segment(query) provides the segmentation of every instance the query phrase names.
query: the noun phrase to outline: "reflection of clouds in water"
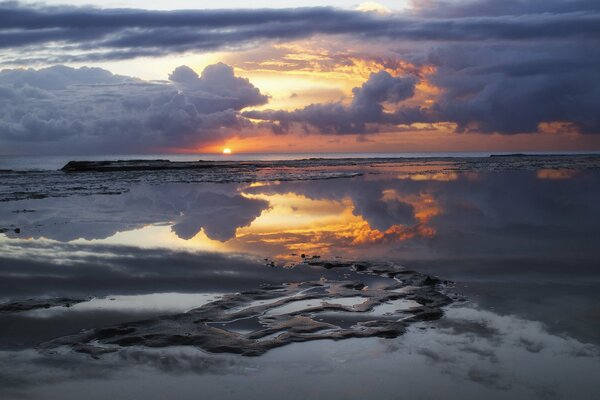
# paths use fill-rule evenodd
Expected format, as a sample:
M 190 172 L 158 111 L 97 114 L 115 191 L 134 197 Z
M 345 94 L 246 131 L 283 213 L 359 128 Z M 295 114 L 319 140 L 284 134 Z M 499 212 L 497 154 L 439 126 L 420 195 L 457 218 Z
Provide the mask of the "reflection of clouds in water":
M 291 281 L 318 280 L 323 273 L 310 269 L 267 268 L 262 260 L 241 255 L 228 255 L 212 253 L 174 251 L 120 246 L 69 244 L 45 241 L 0 240 L 0 302 L 18 301 L 33 298 L 42 299 L 50 297 L 89 298 L 89 296 L 108 297 L 75 304 L 68 308 L 60 307 L 10 314 L 0 313 L 0 349 L 28 348 L 60 336 L 75 334 L 84 329 L 142 320 L 201 306 L 218 294 L 244 291 L 265 284 L 277 285 Z
M 385 186 L 387 181 L 372 181 L 361 177 L 348 180 L 332 180 L 327 182 L 311 181 L 304 181 L 282 182 L 278 185 L 261 186 L 245 189 L 249 193 L 274 194 L 295 193 L 313 200 L 320 200 L 341 201 L 349 198 L 352 202 L 354 215 L 364 218 L 372 228 L 384 231 L 397 224 L 408 225 L 415 223 L 414 205 L 402 198 L 392 202 L 384 193 Z
M 225 241 L 234 237 L 237 228 L 248 225 L 269 206 L 265 201 L 243 197 L 237 192 L 237 186 L 227 185 L 193 185 L 174 184 L 158 186 L 133 186 L 130 192 L 121 195 L 56 198 L 37 200 L 27 200 L 16 203 L 5 203 L 0 210 L 3 224 L 19 226 L 23 236 L 37 238 L 44 237 L 62 241 L 69 241 L 80 238 L 89 239 L 103 239 L 121 231 L 130 230 L 157 223 L 173 223 L 172 230 L 182 239 L 190 239 L 202 230 L 211 239 Z M 35 210 L 35 212 L 14 212 L 21 210 Z
M 60 306 L 56 306 L 28 311 L 20 314 L 28 317 L 41 318 L 52 318 L 69 313 L 89 313 L 109 311 L 119 312 L 153 313 L 158 315 L 172 313 L 183 313 L 194 308 L 202 306 L 219 298 L 220 294 L 208 293 L 167 293 L 157 293 L 136 295 L 114 296 L 102 298 L 93 298 L 86 301 L 74 304 L 68 307 Z
M 404 257 L 456 256 L 467 257 L 482 255 L 489 257 L 512 255 L 529 256 L 549 255 L 578 257 L 584 254 L 597 254 L 598 248 L 595 243 L 595 235 L 600 218 L 600 204 L 596 200 L 600 195 L 600 175 L 593 172 L 574 174 L 571 179 L 539 179 L 534 171 L 511 172 L 479 174 L 476 180 L 471 174 L 460 174 L 451 180 L 431 179 L 427 180 L 399 179 L 371 179 L 367 176 L 348 180 L 293 182 L 283 182 L 278 185 L 263 186 L 245 189 L 249 193 L 275 194 L 296 193 L 317 200 L 351 200 L 356 215 L 360 215 L 373 227 L 384 230 L 396 225 L 405 228 L 415 221 L 422 222 L 418 226 L 428 228 L 427 234 L 411 235 L 408 241 L 406 235 L 393 235 L 397 240 L 390 240 L 386 250 L 378 247 L 378 251 L 396 252 Z
M 307 271 L 266 268 L 263 263 L 255 258 L 239 255 L 227 255 L 214 253 L 174 251 L 163 249 L 145 249 L 121 246 L 70 244 L 52 242 L 11 240 L 0 242 L 0 297 L 51 296 L 91 296 L 176 292 L 185 293 L 237 291 L 258 286 L 263 283 L 280 283 L 287 280 L 301 280 L 306 277 Z
M 165 221 L 179 225 L 181 232 L 197 230 L 196 219 L 202 223 L 207 234 L 224 237 L 236 232 L 237 237 L 222 245 L 223 250 L 256 254 L 268 257 L 302 253 L 362 258 L 389 257 L 422 271 L 458 281 L 473 282 L 465 292 L 485 307 L 495 307 L 499 313 L 517 314 L 529 319 L 545 321 L 553 332 L 565 332 L 582 340 L 598 343 L 598 293 L 600 248 L 597 244 L 597 230 L 600 220 L 600 176 L 597 172 L 581 171 L 568 179 L 540 179 L 535 170 L 498 173 L 460 174 L 453 181 L 436 178 L 417 180 L 376 175 L 344 180 L 283 182 L 242 188 L 238 185 L 212 185 L 208 186 L 176 185 L 138 187 L 131 196 L 103 196 L 35 201 L 2 203 L 3 217 L 26 221 L 32 225 L 56 218 L 69 224 L 48 224 L 39 228 L 56 237 L 80 229 L 77 235 L 108 235 L 117 230 L 131 229 L 132 224 L 147 224 Z M 94 251 L 57 246 L 46 249 L 30 249 L 23 255 L 20 243 L 10 246 L 6 240 L 1 256 L 16 258 L 6 265 L 15 275 L 4 275 L 0 285 L 3 293 L 36 292 L 46 283 L 57 290 L 75 291 L 85 283 L 94 292 L 109 294 L 110 284 L 121 293 L 146 293 L 153 287 L 166 291 L 241 288 L 247 283 L 273 279 L 277 272 L 252 275 L 219 259 L 215 264 L 223 268 L 223 273 L 215 281 L 216 271 L 209 264 L 212 256 L 202 257 L 207 263 L 179 253 L 155 253 L 129 250 L 117 251 L 113 263 L 97 257 L 83 257 L 76 262 L 84 264 L 93 280 L 88 280 L 76 271 L 60 271 L 65 279 L 55 278 L 58 266 L 52 265 L 45 275 L 41 272 L 49 250 L 55 259 L 75 257 L 70 251 Z M 417 225 L 406 226 L 406 216 L 394 206 L 395 201 L 410 205 Z M 149 274 L 142 280 L 131 271 L 141 274 L 145 267 L 154 272 L 159 268 L 171 268 L 173 276 Z M 143 243 L 148 236 L 134 231 L 130 243 Z M 370 224 L 403 227 L 382 232 L 372 228 Z M 28 278 L 18 278 L 29 267 L 38 271 Z M 39 209 L 32 213 L 11 213 L 16 209 Z M 247 221 L 259 214 L 250 226 L 234 229 Z M 177 210 L 187 210 L 187 214 L 180 217 Z M 188 224 L 184 221 L 186 215 L 192 215 Z M 131 261 L 125 259 L 125 253 L 131 253 Z M 199 239 L 189 243 L 199 247 Z M 356 216 L 359 207 L 365 215 Z M 230 203 L 218 201 L 226 196 Z M 213 198 L 201 198 L 208 192 Z M 197 262 L 204 267 L 194 269 Z
M 435 256 L 454 257 L 540 256 L 573 257 L 598 254 L 594 235 L 600 221 L 599 174 L 591 172 L 580 172 L 567 179 L 540 179 L 535 171 L 469 174 L 443 174 L 444 180 L 436 175 L 420 174 L 418 179 L 385 175 L 372 175 L 344 180 L 280 182 L 276 184 L 245 186 L 224 184 L 195 186 L 187 185 L 134 186 L 130 193 L 114 196 L 95 196 L 9 202 L 0 205 L 4 226 L 21 227 L 21 236 L 46 237 L 67 241 L 77 238 L 106 238 L 118 232 L 128 232 L 152 224 L 172 224 L 171 230 L 181 239 L 188 240 L 202 230 L 207 238 L 228 243 L 220 247 L 235 251 L 247 251 L 264 255 L 284 255 L 292 252 L 347 253 L 357 252 L 406 258 L 418 258 Z M 217 246 L 202 236 L 195 239 L 198 244 Z M 144 244 L 144 235 L 135 235 L 131 240 Z M 33 212 L 13 212 L 22 209 L 37 210 Z
M 73 353 L 43 354 L 27 351 L 16 353 L 0 353 L 0 393 L 24 394 L 29 390 L 46 394 L 47 399 L 66 397 L 92 384 L 101 390 L 95 395 L 100 399 L 112 386 L 105 383 L 126 379 L 128 383 L 122 396 L 149 398 L 160 398 L 167 386 L 177 385 L 186 395 L 180 398 L 194 398 L 202 387 L 203 394 L 232 399 L 247 398 L 249 392 L 257 398 L 274 399 L 281 395 L 268 382 L 287 381 L 288 398 L 320 398 L 344 394 L 345 398 L 363 398 L 367 393 L 373 398 L 422 398 L 499 399 L 503 398 L 576 399 L 593 398 L 597 384 L 594 378 L 600 370 L 600 355 L 596 347 L 583 344 L 571 338 L 552 335 L 539 323 L 463 306 L 450 308 L 445 318 L 435 323 L 422 323 L 423 331 L 416 327 L 398 339 L 351 340 L 338 342 L 324 341 L 292 345 L 274 350 L 261 357 L 249 359 L 233 355 L 208 355 L 193 349 L 147 349 L 131 348 L 93 360 Z M 311 387 L 319 387 L 318 393 L 309 391 Z M 48 383 L 56 384 L 49 390 Z M 248 379 L 239 380 L 242 374 Z M 377 385 L 371 384 L 378 377 Z
M 217 193 L 201 192 L 191 199 L 182 215 L 172 228 L 179 238 L 190 239 L 203 229 L 208 238 L 224 242 L 234 237 L 237 228 L 250 225 L 268 206 L 267 202 L 254 199 L 249 199 L 238 194 L 231 196 Z
M 107 383 L 111 380 L 126 379 L 134 375 L 132 368 L 148 367 L 169 374 L 242 374 L 246 368 L 244 366 L 249 363 L 246 359 L 232 357 L 228 355 L 213 357 L 196 350 L 172 348 L 155 351 L 148 349 L 125 349 L 116 354 L 105 354 L 101 360 L 94 360 L 89 357 L 70 352 L 60 351 L 52 354 L 40 353 L 34 350 L 28 350 L 16 352 L 0 352 L 0 394 L 12 398 L 23 397 L 23 391 L 48 385 L 59 385 L 66 382 L 75 381 L 101 380 Z
M 510 393 L 530 393 L 528 398 L 555 398 L 550 395 L 560 398 L 591 398 L 596 383 L 590 378 L 600 371 L 600 352 L 596 346 L 584 344 L 567 336 L 559 336 L 549 333 L 541 323 L 522 319 L 511 315 L 501 316 L 492 312 L 464 307 L 450 307 L 447 311 L 445 318 L 432 325 L 425 333 L 406 335 L 405 340 L 389 348 L 400 353 L 413 352 L 421 356 L 429 367 L 456 380 L 473 382 L 492 390 L 510 391 Z
M 495 312 L 452 306 L 443 320 L 416 328 L 397 340 L 357 340 L 291 345 L 250 361 L 234 356 L 206 355 L 196 351 L 131 349 L 93 361 L 72 354 L 44 355 L 29 351 L 0 353 L 0 397 L 11 398 L 33 389 L 38 398 L 62 399 L 94 381 L 100 398 L 106 397 L 114 382 L 127 380 L 122 397 L 160 398 L 166 387 L 185 383 L 192 399 L 201 391 L 208 397 L 247 398 L 249 392 L 265 399 L 281 397 L 271 383 L 285 380 L 287 395 L 309 399 L 316 380 L 320 399 L 347 393 L 346 398 L 449 397 L 460 393 L 460 398 L 594 398 L 600 361 L 597 345 L 585 344 L 576 339 L 597 343 L 597 260 L 599 256 L 596 236 L 600 214 L 598 173 L 582 173 L 570 175 L 531 171 L 473 176 L 396 178 L 293 182 L 242 188 L 238 185 L 188 185 L 136 186 L 130 194 L 3 203 L 0 207 L 5 223 L 18 223 L 24 234 L 67 240 L 76 237 L 103 237 L 149 224 L 168 223 L 180 237 L 188 238 L 201 229 L 212 239 L 228 240 L 226 249 L 258 251 L 267 256 L 287 251 L 302 242 L 321 255 L 323 247 L 339 254 L 379 255 L 411 260 L 410 265 L 446 278 L 470 279 L 467 293 L 483 307 L 495 307 Z M 142 294 L 178 291 L 184 293 L 241 291 L 262 284 L 306 280 L 308 271 L 267 268 L 252 258 L 100 245 L 63 244 L 46 241 L 0 240 L 0 298 L 21 296 Z M 435 235 L 416 235 L 400 240 L 400 230 L 379 240 L 373 232 L 387 233 L 394 225 L 408 227 L 422 224 L 435 229 Z M 305 215 L 315 216 L 309 223 L 320 228 L 303 230 L 290 223 Z M 263 222 L 282 205 L 273 201 L 279 195 L 287 209 L 267 227 Z M 64 327 L 75 328 L 80 321 L 64 319 Z M 85 317 L 109 318 L 93 310 Z M 31 213 L 12 213 L 24 209 L 36 209 Z M 242 382 L 239 373 L 252 378 Z

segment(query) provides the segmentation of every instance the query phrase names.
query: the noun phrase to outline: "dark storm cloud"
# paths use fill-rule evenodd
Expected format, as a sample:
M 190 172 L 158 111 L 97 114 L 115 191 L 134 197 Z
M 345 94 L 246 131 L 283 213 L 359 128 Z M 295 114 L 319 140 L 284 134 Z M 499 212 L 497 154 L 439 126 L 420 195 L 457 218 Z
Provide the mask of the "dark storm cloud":
M 600 54 L 597 37 L 585 35 L 576 41 L 567 37 L 550 40 L 535 39 L 508 41 L 499 40 L 492 43 L 435 43 L 426 53 L 415 58 L 416 62 L 434 66 L 438 69 L 431 82 L 443 90 L 441 97 L 429 109 L 405 109 L 399 111 L 399 120 L 406 123 L 417 122 L 456 122 L 458 131 L 467 131 L 514 134 L 538 131 L 539 123 L 555 121 L 570 122 L 582 133 L 600 133 L 600 118 L 597 111 L 600 106 L 600 76 L 597 72 L 600 61 Z M 541 16 L 551 16 L 558 18 L 565 16 L 597 16 L 600 11 L 600 3 L 592 0 L 460 0 L 456 1 L 434 0 L 420 3 L 416 13 L 421 18 L 448 18 L 460 20 L 470 20 L 474 18 L 503 18 L 516 21 Z
M 431 0 L 424 2 L 420 2 L 416 11 L 420 16 L 439 17 L 452 17 L 514 15 L 544 13 L 565 13 L 583 11 L 600 11 L 600 4 L 595 0 L 505 0 L 501 1 L 491 0 Z
M 307 131 L 312 127 L 316 128 L 320 133 L 331 134 L 360 134 L 376 130 L 374 127 L 369 128 L 368 124 L 386 124 L 394 121 L 394 116 L 384 111 L 383 103 L 396 104 L 413 96 L 417 80 L 415 76 L 394 77 L 385 71 L 371 74 L 368 81 L 361 86 L 353 89 L 353 98 L 351 104 L 347 106 L 339 102 L 324 104 L 314 104 L 301 109 L 290 112 L 284 111 L 252 111 L 244 113 L 246 117 L 263 120 L 275 121 L 278 123 L 272 126 L 275 132 L 286 132 L 292 123 L 298 123 L 303 125 Z
M 269 99 L 245 79 L 234 76 L 233 69 L 225 64 L 220 63 L 207 67 L 200 76 L 186 66 L 178 67 L 171 76 L 171 82 L 151 82 L 115 75 L 98 68 L 73 68 L 58 66 L 37 70 L 4 70 L 0 72 L 0 140 L 9 148 L 9 144 L 46 142 L 46 150 L 66 148 L 70 151 L 87 151 L 94 148 L 98 151 L 147 151 L 160 148 L 192 146 L 219 137 L 223 129 L 237 129 L 248 123 L 239 116 L 239 110 L 249 106 L 264 104 Z
M 289 40 L 308 37 L 318 34 L 351 35 L 366 38 L 397 40 L 440 41 L 507 40 L 563 38 L 598 38 L 600 34 L 600 13 L 583 8 L 571 7 L 566 12 L 554 14 L 542 12 L 524 15 L 494 15 L 446 17 L 412 17 L 401 15 L 386 15 L 328 8 L 217 10 L 155 11 L 147 10 L 30 6 L 16 2 L 0 2 L 0 47 L 18 50 L 27 46 L 54 45 L 55 62 L 70 61 L 74 58 L 81 60 L 88 56 L 94 59 L 103 59 L 134 57 L 141 55 L 161 55 L 175 52 L 215 50 L 221 48 L 233 48 L 268 40 Z M 25 60 L 30 56 L 16 52 L 12 61 Z
M 597 67 L 600 63 L 600 51 L 594 44 L 578 43 L 562 43 L 539 45 L 535 43 L 520 43 L 511 45 L 499 44 L 492 46 L 455 44 L 436 47 L 430 51 L 425 62 L 438 68 L 431 80 L 433 84 L 443 89 L 443 93 L 431 108 L 411 117 L 415 120 L 425 122 L 438 122 L 445 121 L 457 123 L 459 131 L 472 130 L 478 132 L 520 133 L 535 132 L 541 122 L 562 121 L 572 122 L 583 133 L 600 133 L 600 118 L 597 112 L 600 102 L 600 76 L 597 72 Z

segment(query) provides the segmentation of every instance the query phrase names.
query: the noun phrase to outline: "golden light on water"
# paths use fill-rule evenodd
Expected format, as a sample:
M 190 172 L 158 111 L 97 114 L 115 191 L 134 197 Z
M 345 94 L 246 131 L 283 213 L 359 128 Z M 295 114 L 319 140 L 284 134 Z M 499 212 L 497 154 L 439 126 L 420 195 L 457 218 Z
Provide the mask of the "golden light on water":
M 228 154 L 232 154 L 232 150 L 229 148 L 224 148 L 222 152 L 224 152 L 222 153 L 226 155 Z
M 161 247 L 218 252 L 228 252 L 250 254 L 262 257 L 267 254 L 276 259 L 292 261 L 297 259 L 299 254 L 316 254 L 326 257 L 338 256 L 355 257 L 369 253 L 376 254 L 391 246 L 398 248 L 399 243 L 419 238 L 430 238 L 436 235 L 436 230 L 428 224 L 431 219 L 442 212 L 433 196 L 424 193 L 409 195 L 391 189 L 383 191 L 381 200 L 386 204 L 400 201 L 411 204 L 414 208 L 416 222 L 411 225 L 394 224 L 383 230 L 375 229 L 365 217 L 356 212 L 357 207 L 353 200 L 348 197 L 337 199 L 314 199 L 298 193 L 256 193 L 238 192 L 247 199 L 263 200 L 269 203 L 269 208 L 262 211 L 260 215 L 246 225 L 237 227 L 233 236 L 224 240 L 219 240 L 208 237 L 202 224 L 198 225 L 199 230 L 193 238 L 180 238 L 170 224 L 153 224 L 128 231 L 121 231 L 108 238 L 95 240 L 96 243 L 138 245 L 142 237 L 143 247 Z M 78 242 L 89 243 L 84 238 Z

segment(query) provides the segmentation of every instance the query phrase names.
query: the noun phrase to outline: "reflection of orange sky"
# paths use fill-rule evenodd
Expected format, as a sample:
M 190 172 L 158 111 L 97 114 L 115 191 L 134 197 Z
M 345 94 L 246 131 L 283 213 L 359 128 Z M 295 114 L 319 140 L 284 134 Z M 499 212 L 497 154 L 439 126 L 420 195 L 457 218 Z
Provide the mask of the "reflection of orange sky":
M 418 237 L 431 237 L 435 235 L 435 230 L 426 224 L 434 217 L 442 212 L 433 197 L 425 193 L 405 195 L 393 190 L 383 190 L 381 200 L 387 203 L 401 202 L 410 204 L 414 209 L 414 216 L 418 223 L 411 226 L 395 225 L 384 231 L 371 228 L 363 216 L 354 214 L 354 206 L 350 198 L 339 201 L 309 199 L 296 194 L 259 195 L 247 196 L 266 200 L 271 204 L 271 208 L 248 227 L 238 229 L 237 238 L 233 241 L 244 243 L 246 238 L 259 246 L 261 242 L 275 244 L 282 247 L 280 257 L 290 253 L 308 253 L 315 251 L 330 253 L 351 248 L 404 241 Z
M 574 170 L 558 169 L 541 169 L 536 172 L 537 179 L 550 179 L 554 180 L 571 179 L 577 175 L 578 171 Z
M 414 216 L 418 220 L 420 224 L 425 224 L 432 218 L 437 215 L 441 214 L 441 210 L 434 199 L 432 195 L 424 193 L 406 195 L 398 193 L 396 190 L 384 190 L 382 194 L 382 200 L 385 202 L 402 202 L 410 204 L 414 208 L 415 212 Z
M 283 259 L 294 259 L 291 253 L 312 255 L 317 254 L 330 257 L 338 255 L 346 257 L 362 254 L 371 251 L 379 255 L 381 248 L 413 239 L 432 237 L 437 232 L 427 223 L 441 212 L 432 196 L 427 194 L 403 195 L 391 190 L 387 190 L 382 193 L 382 201 L 387 202 L 404 202 L 413 206 L 416 223 L 412 225 L 394 225 L 384 231 L 373 229 L 361 215 L 356 215 L 354 205 L 351 199 L 347 198 L 340 200 L 311 199 L 294 193 L 278 194 L 242 194 L 249 198 L 268 200 L 270 207 L 248 226 L 237 229 L 236 237 L 225 242 L 209 239 L 202 230 L 190 240 L 179 239 L 166 225 L 151 226 L 131 231 L 121 232 L 99 242 L 124 245 L 131 244 L 149 247 L 159 247 L 184 248 L 197 250 L 242 253 L 246 253 Z
M 425 173 L 402 174 L 397 176 L 400 179 L 409 179 L 415 181 L 453 181 L 458 179 L 458 174 L 456 173 L 438 172 L 440 173 L 423 172 Z
M 343 252 L 353 252 L 358 249 L 363 250 L 367 247 L 399 242 L 419 237 L 432 237 L 436 230 L 426 225 L 430 219 L 441 212 L 430 195 L 393 196 L 387 191 L 382 194 L 385 202 L 401 201 L 414 206 L 417 223 L 412 226 L 395 225 L 383 232 L 370 227 L 368 222 L 360 215 L 355 215 L 353 202 L 349 199 L 339 201 L 310 199 L 297 194 L 255 195 L 245 195 L 249 197 L 267 200 L 272 206 L 249 226 L 238 229 L 236 239 L 231 240 L 229 244 L 232 250 L 253 252 L 264 247 L 264 254 L 275 254 L 280 258 L 288 258 L 291 253 L 303 253 L 310 254 L 315 252 L 329 256 Z

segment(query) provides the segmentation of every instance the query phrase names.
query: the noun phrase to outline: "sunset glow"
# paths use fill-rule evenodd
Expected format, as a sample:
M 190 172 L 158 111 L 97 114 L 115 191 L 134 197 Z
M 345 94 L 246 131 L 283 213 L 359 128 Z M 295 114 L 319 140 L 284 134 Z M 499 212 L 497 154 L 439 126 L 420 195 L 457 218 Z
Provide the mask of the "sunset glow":
M 597 241 L 600 209 L 600 0 L 219 0 L 0 0 L 0 399 L 196 399 L 200 392 L 213 399 L 473 399 L 590 399 L 598 390 L 600 371 L 600 248 Z
M 541 3 L 532 8 L 504 10 L 504 3 L 492 7 L 459 0 L 441 6 L 438 1 L 324 2 L 322 10 L 298 1 L 273 4 L 261 2 L 238 9 L 239 2 L 203 6 L 186 1 L 147 3 L 148 9 L 140 8 L 140 1 L 93 2 L 95 17 L 122 21 L 83 36 L 67 19 L 88 13 L 76 0 L 49 1 L 48 5 L 17 2 L 2 6 L 21 15 L 36 14 L 32 22 L 18 20 L 0 32 L 15 40 L 5 44 L 0 64 L 0 93 L 10 93 L 0 115 L 0 147 L 2 154 L 42 154 L 87 153 L 95 154 L 230 153 L 221 147 L 224 142 L 240 153 L 397 152 L 465 152 L 586 151 L 600 149 L 599 83 L 595 59 L 598 46 L 590 45 L 596 31 L 577 22 L 578 2 L 564 9 Z M 558 25 L 566 27 L 556 38 L 544 35 Z M 140 20 L 126 18 L 131 7 L 140 15 Z M 58 38 L 46 35 L 44 29 L 63 32 Z M 36 96 L 21 91 L 23 87 L 33 87 Z M 326 27 L 330 23 L 339 28 L 334 35 Z M 166 41 L 164 33 L 173 29 L 173 39 Z M 441 25 L 454 26 L 451 36 Z M 42 98 L 55 99 L 51 108 Z M 570 71 L 568 65 L 577 65 L 582 68 Z M 472 18 L 484 18 L 479 26 Z

